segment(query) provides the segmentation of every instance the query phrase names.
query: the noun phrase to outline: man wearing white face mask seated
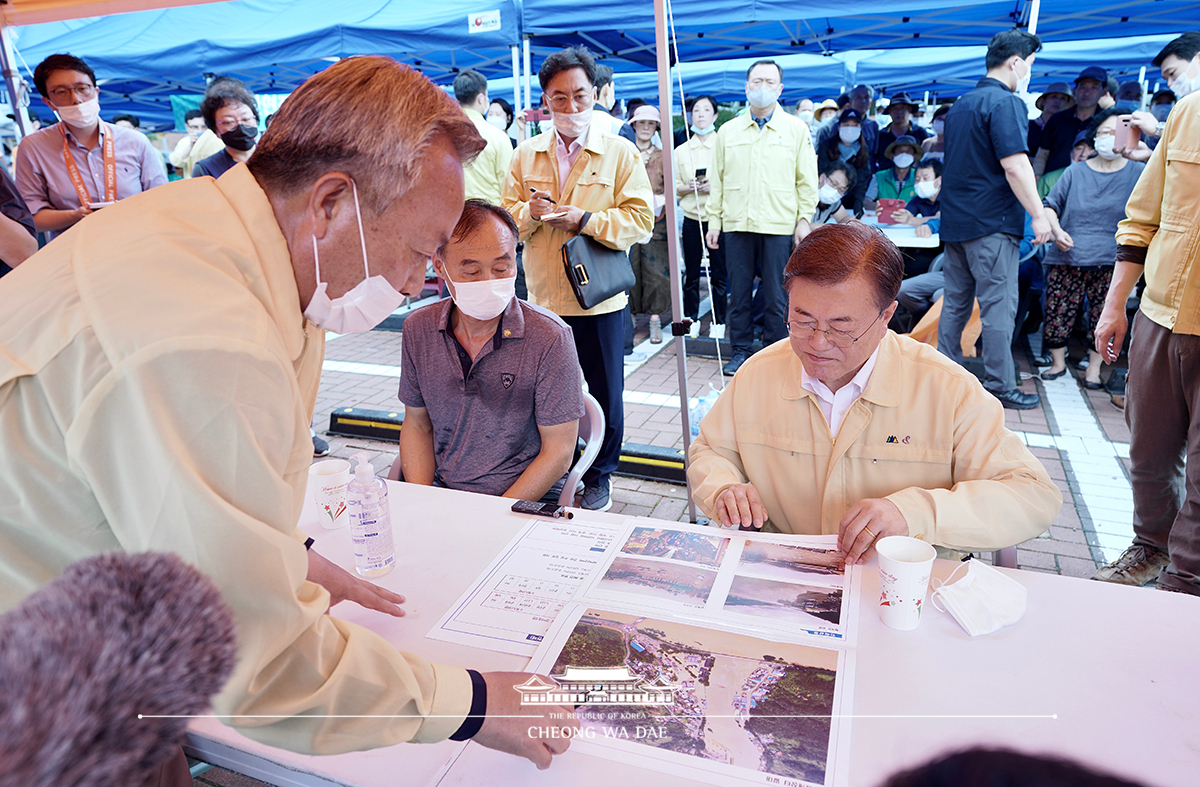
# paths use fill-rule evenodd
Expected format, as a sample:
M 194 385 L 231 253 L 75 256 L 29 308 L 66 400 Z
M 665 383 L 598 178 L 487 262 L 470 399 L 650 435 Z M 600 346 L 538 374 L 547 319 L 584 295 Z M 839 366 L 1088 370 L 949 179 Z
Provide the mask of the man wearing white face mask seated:
M 583 414 L 582 378 L 571 330 L 557 315 L 515 297 L 517 224 L 505 210 L 481 200 L 468 200 L 451 239 L 434 257 L 435 269 L 448 283 L 452 298 L 418 309 L 405 320 L 399 398 L 406 408 L 399 455 L 392 469 L 392 479 L 527 500 L 556 500 L 575 450 L 579 419 Z
M 81 59 L 68 54 L 54 54 L 35 67 L 34 81 L 44 103 L 62 119 L 61 123 L 41 129 L 23 139 L 16 167 L 16 182 L 39 230 L 55 235 L 69 228 L 95 209 L 166 183 L 167 179 L 160 155 L 141 132 L 104 123 L 100 119 L 99 91 L 93 70 Z

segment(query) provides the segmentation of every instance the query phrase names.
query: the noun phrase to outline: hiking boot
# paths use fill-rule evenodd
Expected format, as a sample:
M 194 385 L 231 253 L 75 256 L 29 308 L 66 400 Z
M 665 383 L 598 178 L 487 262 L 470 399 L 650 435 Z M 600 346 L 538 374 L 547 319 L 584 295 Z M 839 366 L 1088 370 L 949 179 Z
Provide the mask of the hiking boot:
M 1135 544 L 1128 548 L 1114 561 L 1098 569 L 1091 578 L 1095 580 L 1140 587 L 1157 579 L 1162 568 L 1171 563 L 1167 553 L 1152 547 Z

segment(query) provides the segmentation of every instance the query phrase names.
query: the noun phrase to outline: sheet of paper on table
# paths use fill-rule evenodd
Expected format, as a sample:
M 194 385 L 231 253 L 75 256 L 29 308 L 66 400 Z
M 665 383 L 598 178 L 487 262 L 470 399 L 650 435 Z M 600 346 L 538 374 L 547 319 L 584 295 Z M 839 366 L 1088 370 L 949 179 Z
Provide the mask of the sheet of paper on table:
M 778 642 L 762 637 L 692 625 L 667 615 L 649 617 L 640 612 L 573 604 L 566 606 L 529 666 L 531 671 L 554 678 L 553 686 L 534 677 L 521 688 L 524 704 L 575 704 L 581 727 L 572 744 L 578 751 L 708 783 L 836 787 L 848 784 L 854 653 L 850 648 Z
M 598 565 L 616 536 L 625 529 L 624 524 L 576 524 L 571 520 L 530 517 L 529 521 L 474 583 L 451 607 L 427 635 L 431 638 L 523 656 L 532 656 L 555 618 L 580 585 Z
M 681 619 L 801 642 L 813 638 L 854 645 L 859 601 L 859 566 L 844 567 L 836 536 L 801 536 L 730 531 L 687 524 L 656 526 L 631 518 L 617 541 L 610 547 L 600 569 L 594 572 L 575 596 L 577 602 L 602 605 L 614 603 L 655 614 L 666 611 Z

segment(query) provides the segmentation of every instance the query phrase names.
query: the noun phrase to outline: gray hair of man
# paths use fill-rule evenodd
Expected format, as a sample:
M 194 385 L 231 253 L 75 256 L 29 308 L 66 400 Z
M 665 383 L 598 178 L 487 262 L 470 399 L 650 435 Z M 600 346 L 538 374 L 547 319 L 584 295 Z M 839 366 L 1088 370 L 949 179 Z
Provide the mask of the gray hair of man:
M 470 163 L 487 145 L 469 118 L 449 95 L 415 70 L 384 56 L 363 56 L 344 59 L 305 81 L 280 107 L 248 163 L 251 172 L 266 192 L 286 197 L 305 190 L 328 172 L 345 172 L 356 181 L 363 204 L 376 215 L 405 194 L 417 177 L 430 146 L 442 134 L 450 141 L 464 166 Z

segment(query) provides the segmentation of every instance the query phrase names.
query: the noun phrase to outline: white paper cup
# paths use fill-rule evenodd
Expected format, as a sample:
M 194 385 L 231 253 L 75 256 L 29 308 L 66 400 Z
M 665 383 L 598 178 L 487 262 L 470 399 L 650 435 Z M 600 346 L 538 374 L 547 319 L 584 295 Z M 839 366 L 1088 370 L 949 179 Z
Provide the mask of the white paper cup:
M 309 476 L 314 483 L 313 490 L 314 499 L 318 507 L 322 526 L 326 529 L 336 529 L 347 525 L 349 520 L 346 506 L 347 488 L 350 481 L 350 462 L 339 459 L 330 459 L 310 465 Z
M 879 610 L 880 618 L 885 625 L 897 630 L 912 630 L 917 628 L 925 601 L 936 551 L 933 546 L 919 539 L 903 536 L 890 536 L 880 539 L 875 545 L 878 555 L 881 593 Z

